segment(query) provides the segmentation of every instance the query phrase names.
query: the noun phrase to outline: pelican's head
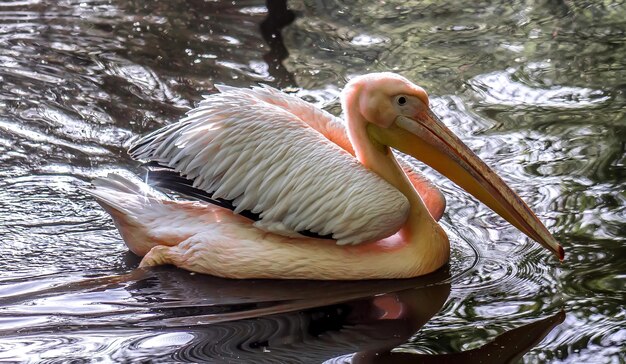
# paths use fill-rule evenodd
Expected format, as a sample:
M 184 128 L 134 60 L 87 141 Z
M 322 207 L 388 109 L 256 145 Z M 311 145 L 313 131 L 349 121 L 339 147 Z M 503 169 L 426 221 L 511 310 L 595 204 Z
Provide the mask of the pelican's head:
M 342 95 L 344 110 L 359 114 L 359 119 L 366 124 L 367 133 L 372 142 L 387 146 L 412 156 L 434 168 L 481 201 L 517 228 L 549 250 L 562 260 L 564 256 L 564 250 L 530 209 L 510 187 L 439 120 L 429 107 L 428 95 L 423 89 L 400 75 L 389 73 L 375 73 L 353 78 L 346 86 Z

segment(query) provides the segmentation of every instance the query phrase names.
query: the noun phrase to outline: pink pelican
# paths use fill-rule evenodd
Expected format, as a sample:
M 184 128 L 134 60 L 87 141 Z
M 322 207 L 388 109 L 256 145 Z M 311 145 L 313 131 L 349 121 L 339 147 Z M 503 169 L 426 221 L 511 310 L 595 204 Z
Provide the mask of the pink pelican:
M 207 96 L 179 122 L 160 129 L 138 140 L 129 151 L 132 157 L 157 164 L 170 171 L 160 179 L 166 187 L 193 195 L 193 191 L 205 193 L 211 203 L 171 199 L 142 183 L 116 175 L 94 181 L 95 189 L 88 190 L 111 216 L 130 250 L 143 257 L 140 267 L 169 264 L 192 271 L 230 278 L 262 278 L 348 280 L 416 277 L 435 271 L 450 260 L 450 242 L 438 222 L 445 207 L 445 200 L 439 191 L 407 163 L 395 158 L 391 148 L 412 156 L 434 168 L 474 196 L 528 236 L 563 259 L 564 250 L 526 204 L 506 184 L 432 113 L 425 90 L 401 76 L 391 73 L 374 73 L 353 78 L 340 94 L 346 122 L 302 100 L 266 86 L 247 89 L 218 85 L 219 93 Z

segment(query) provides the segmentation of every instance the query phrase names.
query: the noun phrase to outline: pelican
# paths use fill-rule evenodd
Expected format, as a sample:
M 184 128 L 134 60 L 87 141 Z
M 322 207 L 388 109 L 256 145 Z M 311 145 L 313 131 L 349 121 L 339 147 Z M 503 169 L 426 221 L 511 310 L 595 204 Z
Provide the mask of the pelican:
M 136 141 L 128 152 L 132 157 L 161 167 L 154 178 L 169 189 L 202 198 L 206 201 L 172 199 L 141 182 L 116 175 L 94 180 L 94 189 L 88 190 L 111 216 L 130 250 L 143 258 L 140 267 L 171 264 L 191 271 L 229 278 L 247 279 L 254 278 L 342 280 L 409 278 L 433 272 L 448 262 L 450 254 L 449 239 L 437 221 L 443 213 L 445 200 L 437 188 L 407 163 L 395 158 L 392 148 L 426 163 L 470 193 L 528 236 L 563 259 L 565 251 L 519 196 L 444 125 L 430 109 L 427 92 L 407 79 L 394 73 L 373 73 L 356 77 L 348 82 L 341 94 L 345 122 L 300 99 L 267 86 L 244 88 L 217 86 L 219 93 L 207 96 L 179 122 L 162 128 Z

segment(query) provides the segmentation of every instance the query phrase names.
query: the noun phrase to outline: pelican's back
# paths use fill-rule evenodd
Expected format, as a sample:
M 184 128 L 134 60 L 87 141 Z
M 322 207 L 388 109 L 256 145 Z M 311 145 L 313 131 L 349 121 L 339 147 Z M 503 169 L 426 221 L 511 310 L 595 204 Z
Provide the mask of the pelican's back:
M 130 150 L 131 156 L 137 159 L 152 161 L 173 169 L 193 182 L 193 186 L 208 192 L 215 198 L 231 200 L 236 212 L 247 210 L 259 215 L 260 219 L 255 224 L 258 228 L 287 236 L 297 236 L 299 231 L 309 231 L 322 235 L 330 234 L 341 244 L 352 244 L 384 238 L 398 231 L 406 219 L 409 205 L 404 195 L 374 173 L 366 169 L 350 154 L 302 120 L 306 115 L 295 115 L 286 108 L 265 101 L 248 90 L 223 87 L 224 93 L 208 96 L 180 122 L 161 129 L 139 140 Z

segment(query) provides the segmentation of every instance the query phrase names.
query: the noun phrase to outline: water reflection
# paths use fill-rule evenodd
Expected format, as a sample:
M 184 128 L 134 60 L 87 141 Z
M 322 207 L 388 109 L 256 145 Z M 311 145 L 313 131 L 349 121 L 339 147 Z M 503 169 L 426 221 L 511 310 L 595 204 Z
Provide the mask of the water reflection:
M 450 275 L 446 269 L 418 279 L 385 281 L 343 282 L 250 280 L 238 281 L 193 274 L 169 266 L 155 269 L 138 269 L 124 275 L 98 277 L 50 275 L 4 282 L 0 290 L 3 300 L 3 349 L 11 351 L 37 352 L 40 359 L 59 357 L 68 354 L 64 346 L 92 351 L 103 359 L 131 361 L 152 360 L 172 360 L 186 362 L 299 362 L 306 363 L 339 362 L 367 363 L 416 361 L 437 362 L 478 362 L 489 358 L 506 363 L 526 352 L 564 318 L 563 313 L 519 327 L 500 335 L 484 346 L 462 353 L 435 356 L 390 350 L 404 343 L 442 308 L 450 293 Z M 20 316 L 21 329 L 11 325 L 11 316 Z M 73 354 L 74 359 L 92 357 L 93 353 Z
M 288 87 L 296 84 L 293 76 L 284 65 L 284 62 L 287 58 L 289 54 L 287 49 L 284 44 L 281 29 L 288 25 L 294 20 L 295 16 L 294 12 L 287 8 L 287 0 L 281 0 L 279 1 L 266 1 L 267 11 L 267 16 L 260 25 L 260 28 L 263 38 L 269 47 L 269 51 L 265 54 L 263 58 L 267 64 L 269 72 L 273 76 L 277 86 L 281 87 Z
M 459 353 L 430 355 L 391 351 L 383 353 L 377 353 L 373 356 L 363 356 L 359 353 L 353 358 L 352 363 L 449 363 L 514 363 L 521 359 L 524 354 L 535 346 L 551 332 L 555 327 L 563 322 L 566 316 L 564 310 L 556 314 L 511 330 L 500 335 L 488 343 L 478 348 Z

